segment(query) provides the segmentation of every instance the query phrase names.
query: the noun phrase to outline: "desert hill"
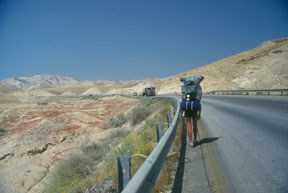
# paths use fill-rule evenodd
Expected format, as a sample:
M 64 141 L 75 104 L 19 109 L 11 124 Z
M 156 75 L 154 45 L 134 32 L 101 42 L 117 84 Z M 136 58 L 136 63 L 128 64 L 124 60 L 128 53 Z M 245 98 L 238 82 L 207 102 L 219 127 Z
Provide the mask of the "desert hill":
M 154 79 L 134 81 L 80 81 L 67 77 L 61 77 L 49 75 L 43 76 L 36 76 L 29 78 L 8 79 L 0 81 L 0 85 L 10 88 L 26 90 L 25 92 L 21 91 L 13 92 L 13 95 L 22 96 L 44 96 L 67 95 L 109 94 L 131 94 L 135 92 L 141 92 L 143 88 L 152 86 L 156 87 L 157 94 L 180 94 L 181 83 L 178 79 L 182 76 L 204 75 L 205 79 L 202 83 L 203 92 L 207 92 L 212 90 L 233 89 L 255 89 L 278 88 L 288 88 L 288 38 L 283 38 L 265 42 L 254 49 L 232 56 L 223 59 L 215 62 L 177 75 L 162 79 Z
M 124 88 L 122 87 L 118 87 L 110 90 L 109 93 L 127 93 L 140 92 L 144 87 L 155 86 L 157 94 L 180 94 L 181 88 L 181 84 L 179 80 L 181 76 L 203 75 L 206 79 L 201 83 L 204 93 L 212 90 L 233 89 L 256 89 L 279 88 L 288 88 L 288 38 L 284 38 L 282 39 L 272 40 L 263 43 L 254 49 L 232 56 L 223 59 L 207 65 L 173 76 L 163 79 L 146 80 L 132 85 L 128 85 Z
M 179 78 L 182 76 L 199 75 L 203 75 L 205 78 L 202 84 L 202 86 L 205 93 L 212 90 L 233 89 L 254 89 L 277 88 L 288 88 L 288 38 L 284 38 L 265 42 L 254 49 L 220 60 L 202 67 L 191 70 L 168 78 L 164 80 L 158 93 L 164 94 L 165 93 L 180 93 L 180 85 Z
M 0 104 L 7 103 L 17 103 L 21 102 L 17 99 L 17 97 L 13 95 L 14 91 L 15 90 L 11 89 L 0 86 Z
M 61 76 L 49 75 L 35 75 L 37 76 L 29 77 L 9 78 L 0 81 L 0 85 L 5 86 L 3 87 L 14 89 L 27 90 L 42 89 L 59 87 L 74 86 L 78 86 L 83 85 L 87 86 L 87 85 L 91 86 L 96 85 L 103 85 L 108 84 L 115 83 L 115 81 L 99 80 L 94 81 L 80 80 L 76 80 L 70 77 Z

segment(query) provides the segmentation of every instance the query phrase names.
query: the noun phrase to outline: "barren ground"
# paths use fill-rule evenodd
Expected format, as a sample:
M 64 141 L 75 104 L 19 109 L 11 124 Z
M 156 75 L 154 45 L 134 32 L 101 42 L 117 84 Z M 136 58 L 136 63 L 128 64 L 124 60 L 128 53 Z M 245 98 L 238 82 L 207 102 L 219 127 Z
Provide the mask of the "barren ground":
M 61 98 L 57 97 L 36 99 L 32 97 L 31 99 L 27 98 L 25 103 L 5 103 L 0 104 L 0 127 L 7 131 L 5 135 L 0 137 L 0 193 L 33 192 L 41 192 L 42 185 L 41 181 L 47 176 L 56 162 L 68 156 L 70 153 L 80 151 L 81 146 L 96 142 L 105 137 L 111 130 L 103 130 L 99 127 L 103 122 L 121 112 L 127 112 L 138 103 L 136 99 L 127 98 L 119 96 L 108 97 L 96 99 L 86 98 Z

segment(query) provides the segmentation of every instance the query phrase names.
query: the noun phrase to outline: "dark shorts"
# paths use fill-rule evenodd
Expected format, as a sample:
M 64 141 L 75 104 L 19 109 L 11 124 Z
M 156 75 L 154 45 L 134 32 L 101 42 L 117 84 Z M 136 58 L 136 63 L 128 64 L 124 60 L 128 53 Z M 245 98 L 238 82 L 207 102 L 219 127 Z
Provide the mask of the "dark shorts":
M 186 112 L 185 110 L 184 114 L 185 112 L 185 117 L 192 117 L 193 118 L 197 117 L 198 111 Z

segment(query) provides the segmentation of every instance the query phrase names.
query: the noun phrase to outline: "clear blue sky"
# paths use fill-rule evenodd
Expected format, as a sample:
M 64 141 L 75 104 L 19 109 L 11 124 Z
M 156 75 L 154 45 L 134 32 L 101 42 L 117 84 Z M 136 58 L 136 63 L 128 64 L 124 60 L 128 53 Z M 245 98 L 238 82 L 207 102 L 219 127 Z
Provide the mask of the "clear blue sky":
M 268 40 L 288 37 L 288 0 L 0 0 L 0 80 L 12 77 L 27 77 L 38 75 L 48 74 L 71 77 L 80 80 L 127 80 L 153 78 L 162 78 L 177 74 L 256 47 L 261 43 Z

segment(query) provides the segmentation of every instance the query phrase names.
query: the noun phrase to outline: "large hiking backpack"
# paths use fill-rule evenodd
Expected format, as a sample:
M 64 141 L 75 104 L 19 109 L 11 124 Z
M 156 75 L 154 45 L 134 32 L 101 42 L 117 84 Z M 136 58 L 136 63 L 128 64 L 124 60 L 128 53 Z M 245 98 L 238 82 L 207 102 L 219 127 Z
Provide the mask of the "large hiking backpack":
M 181 109 L 185 111 L 189 111 L 198 110 L 200 107 L 200 102 L 202 95 L 202 90 L 200 86 L 200 82 L 205 78 L 202 76 L 185 76 L 187 77 L 182 77 L 181 76 L 180 81 L 182 81 L 182 102 L 180 105 Z
M 200 107 L 201 103 L 200 105 L 200 101 L 194 100 L 196 101 L 187 101 L 183 100 L 180 104 L 180 106 L 181 110 L 189 112 L 198 111 Z
M 183 99 L 187 100 L 187 98 L 192 101 L 196 100 L 200 101 L 202 96 L 202 90 L 200 86 L 200 82 L 205 78 L 202 76 L 185 76 L 180 78 L 180 81 L 182 81 L 182 93 L 184 98 Z

